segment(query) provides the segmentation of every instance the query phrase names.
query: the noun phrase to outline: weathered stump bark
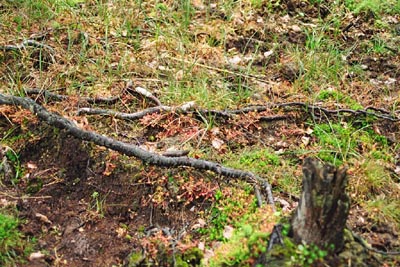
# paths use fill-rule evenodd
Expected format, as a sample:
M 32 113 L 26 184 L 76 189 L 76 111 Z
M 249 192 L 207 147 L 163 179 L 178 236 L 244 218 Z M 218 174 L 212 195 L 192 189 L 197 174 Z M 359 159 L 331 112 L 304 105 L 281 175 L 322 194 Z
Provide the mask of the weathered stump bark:
M 305 242 L 308 244 L 314 244 L 321 248 L 334 244 L 334 251 L 340 251 L 343 246 L 343 239 L 344 229 L 348 215 L 350 202 L 345 190 L 347 182 L 346 173 L 346 168 L 338 169 L 331 165 L 322 165 L 317 159 L 305 158 L 303 165 L 303 188 L 299 204 L 295 212 L 291 222 L 293 237 L 296 242 Z

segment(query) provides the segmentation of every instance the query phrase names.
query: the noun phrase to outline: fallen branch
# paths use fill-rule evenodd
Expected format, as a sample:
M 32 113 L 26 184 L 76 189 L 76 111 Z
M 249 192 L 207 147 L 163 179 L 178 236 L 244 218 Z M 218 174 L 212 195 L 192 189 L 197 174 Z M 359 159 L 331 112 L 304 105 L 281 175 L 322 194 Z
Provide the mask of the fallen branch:
M 54 53 L 54 49 L 51 47 L 40 42 L 33 40 L 29 39 L 24 41 L 19 44 L 15 45 L 10 45 L 0 46 L 0 50 L 9 51 L 18 51 L 23 49 L 27 47 L 42 48 L 49 50 L 50 52 Z
M 160 100 L 149 91 L 144 88 L 140 87 L 136 87 L 135 89 L 131 89 L 133 88 L 133 82 L 131 81 L 129 81 L 127 85 L 127 88 L 128 90 L 141 95 L 149 99 L 159 106 L 162 106 L 162 104 Z
M 259 186 L 266 191 L 268 201 L 274 208 L 274 202 L 271 189 L 271 185 L 265 180 L 251 172 L 225 167 L 219 164 L 210 161 L 186 157 L 169 157 L 150 152 L 133 145 L 125 143 L 97 133 L 80 129 L 71 121 L 61 116 L 46 110 L 45 108 L 29 98 L 0 94 L 0 105 L 17 105 L 29 110 L 43 121 L 52 126 L 65 130 L 70 134 L 75 137 L 82 140 L 92 142 L 96 144 L 119 152 L 128 156 L 132 156 L 143 161 L 144 163 L 162 167 L 173 167 L 186 166 L 201 170 L 208 170 L 220 175 L 230 178 L 242 178 L 254 185 L 257 196 Z M 259 203 L 263 201 L 258 199 Z
M 138 112 L 132 113 L 126 113 L 103 109 L 89 108 L 82 108 L 78 109 L 78 115 L 86 114 L 95 115 L 102 115 L 111 116 L 120 119 L 130 120 L 134 120 L 139 119 L 149 114 L 157 113 L 161 111 L 171 111 L 170 107 L 164 106 L 156 106 L 158 107 L 153 107 L 142 110 Z
M 331 110 L 329 109 L 301 102 L 291 102 L 278 104 L 273 103 L 262 106 L 247 107 L 242 109 L 221 111 L 217 110 L 210 110 L 197 108 L 195 111 L 203 115 L 214 115 L 219 117 L 230 118 L 234 117 L 236 115 L 253 112 L 257 112 L 257 113 L 269 110 L 274 108 L 299 107 L 304 109 L 313 116 L 317 116 L 316 111 L 327 115 L 337 115 L 345 113 L 351 114 L 357 116 L 374 116 L 378 118 L 388 120 L 394 122 L 400 121 L 400 118 L 393 116 L 384 114 L 380 114 L 376 112 L 371 112 L 368 110 L 373 110 L 382 113 L 383 109 L 368 107 L 362 110 L 342 109 Z M 190 111 L 186 108 L 178 107 L 176 108 L 162 105 L 160 106 L 150 108 L 134 113 L 126 113 L 103 109 L 89 108 L 82 108 L 78 109 L 78 114 L 103 115 L 113 116 L 117 118 L 132 120 L 139 119 L 146 115 L 163 111 L 180 111 L 187 114 Z M 289 115 L 274 115 L 272 116 L 264 116 L 260 117 L 260 120 L 265 121 L 270 121 L 285 120 L 294 117 Z M 194 106 L 191 101 L 190 103 L 190 107 Z
M 304 102 L 289 102 L 287 103 L 267 103 L 266 105 L 256 106 L 252 106 L 248 107 L 238 110 L 227 111 L 227 112 L 236 114 L 240 113 L 255 112 L 260 112 L 275 108 L 295 107 L 299 107 L 303 108 L 312 115 L 315 115 L 316 111 L 323 113 L 326 115 L 337 115 L 345 113 L 351 114 L 357 116 L 363 115 L 366 116 L 375 116 L 375 117 L 395 122 L 400 121 L 400 118 L 390 115 L 390 112 L 380 108 L 371 107 L 367 107 L 364 109 L 355 110 L 342 108 L 333 110 L 318 106 L 308 104 Z M 399 113 L 399 111 L 394 111 L 395 114 Z M 370 112 L 369 110 L 372 110 L 376 112 Z
M 91 108 L 82 108 L 78 109 L 78 115 L 86 114 L 97 115 L 105 115 L 112 116 L 119 119 L 132 120 L 136 120 L 141 118 L 147 115 L 155 113 L 158 113 L 162 111 L 172 111 L 174 110 L 178 112 L 185 112 L 194 105 L 194 102 L 189 102 L 179 107 L 175 108 L 167 106 L 160 106 L 152 107 L 133 113 L 126 113 L 110 110 Z
M 369 244 L 360 236 L 352 231 L 353 230 L 348 229 L 348 231 L 350 231 L 355 241 L 356 241 L 361 244 L 364 248 L 372 252 L 388 256 L 391 256 L 400 255 L 400 251 L 385 251 L 379 250 L 374 248 Z
M 52 63 L 55 63 L 56 61 L 54 57 L 55 51 L 53 48 L 47 45 L 37 41 L 35 40 L 29 39 L 24 41 L 19 44 L 15 45 L 8 45 L 0 46 L 0 50 L 7 51 L 17 51 L 17 52 L 27 48 L 27 47 L 31 47 L 35 48 L 42 49 L 46 50 L 49 54 L 50 57 L 52 61 Z
M 43 95 L 46 100 L 61 101 L 66 100 L 70 98 L 70 96 L 62 95 L 53 93 L 47 90 L 37 89 L 26 89 L 25 92 L 28 95 Z M 99 103 L 106 104 L 113 104 L 120 100 L 120 96 L 113 96 L 115 97 L 105 98 L 98 97 L 96 98 L 84 97 L 80 97 L 79 99 L 86 102 L 90 104 L 101 104 Z
M 235 115 L 244 114 L 252 112 L 256 112 L 258 113 L 270 110 L 276 108 L 281 108 L 294 107 L 301 108 L 313 116 L 316 116 L 318 112 L 328 115 L 350 114 L 357 116 L 374 116 L 374 117 L 395 122 L 400 121 L 400 117 L 389 114 L 399 114 L 400 110 L 390 112 L 382 108 L 380 108 L 369 106 L 364 109 L 357 110 L 342 108 L 333 110 L 303 102 L 288 102 L 286 103 L 267 103 L 264 105 L 249 106 L 244 108 L 233 110 L 212 110 L 197 108 L 195 111 L 203 115 L 213 115 L 226 118 L 231 118 Z M 173 110 L 185 113 L 196 106 L 194 102 L 189 102 L 184 104 L 179 107 L 174 107 L 163 105 L 159 99 L 146 89 L 139 87 L 132 89 L 132 85 L 130 81 L 125 90 L 132 91 L 149 99 L 158 105 L 135 113 L 126 113 L 103 109 L 89 108 L 82 108 L 78 109 L 78 114 L 101 115 L 111 116 L 122 119 L 133 120 L 142 118 L 146 115 L 163 111 L 171 111 Z M 28 89 L 24 91 L 29 95 L 42 94 L 48 99 L 59 101 L 65 100 L 69 98 L 69 96 L 55 94 L 46 90 L 32 89 Z M 112 104 L 118 101 L 121 98 L 118 96 L 108 98 L 91 98 L 87 97 L 79 98 L 91 104 L 101 103 L 108 104 Z M 260 118 L 260 120 L 267 121 L 284 120 L 289 118 L 292 116 L 284 115 L 276 115 L 274 116 L 264 116 Z

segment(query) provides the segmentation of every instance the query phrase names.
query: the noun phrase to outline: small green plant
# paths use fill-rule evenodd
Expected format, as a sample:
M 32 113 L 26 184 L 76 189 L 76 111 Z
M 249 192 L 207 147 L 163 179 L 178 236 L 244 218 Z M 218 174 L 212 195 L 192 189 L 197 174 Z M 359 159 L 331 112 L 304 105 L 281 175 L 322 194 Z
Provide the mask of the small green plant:
M 375 222 L 380 223 L 384 223 L 388 221 L 392 221 L 396 223 L 398 225 L 400 225 L 400 201 L 395 201 L 384 199 L 383 198 L 378 196 L 374 199 L 370 200 L 366 203 L 366 210 L 371 214 L 370 216 Z
M 387 46 L 386 42 L 382 39 L 377 37 L 372 40 L 372 48 L 369 49 L 367 53 L 370 53 L 383 54 L 389 51 L 387 50 Z
M 10 215 L 0 212 L 0 266 L 16 266 L 16 263 L 21 262 L 23 257 L 32 250 L 32 244 L 24 240 L 24 235 L 17 229 L 20 223 L 18 219 Z
M 295 247 L 295 248 L 294 252 L 290 259 L 293 265 L 291 266 L 311 266 L 314 262 L 323 260 L 328 254 L 327 250 L 323 250 L 316 246 L 314 245 L 300 244 Z
M 357 132 L 351 125 L 345 124 L 342 125 L 338 123 L 329 123 L 327 124 L 323 124 L 315 125 L 314 131 L 314 135 L 318 138 L 320 143 L 323 148 L 318 152 L 318 156 L 323 160 L 335 164 L 340 164 L 344 161 L 346 161 L 349 156 L 356 156 L 357 154 L 355 149 L 357 144 Z
M 338 103 L 342 103 L 347 104 L 350 108 L 355 110 L 362 109 L 363 109 L 363 106 L 349 96 L 348 96 L 343 93 L 336 90 L 330 90 L 332 89 L 328 90 L 322 90 L 318 92 L 317 99 L 320 100 L 325 100 L 323 101 L 329 100 L 333 100 L 337 102 Z
M 210 261 L 209 266 L 211 267 L 234 266 L 251 266 L 252 259 L 258 258 L 260 254 L 266 252 L 269 234 L 255 229 L 252 225 L 248 224 L 243 224 L 234 233 L 230 240 L 217 249 L 216 254 Z
M 259 173 L 264 173 L 271 169 L 280 165 L 281 161 L 281 157 L 269 149 L 257 149 L 251 150 L 245 149 L 240 155 L 239 159 L 232 158 L 228 160 L 227 165 L 237 168 L 244 169 L 252 171 Z
M 93 209 L 97 212 L 96 213 L 100 215 L 100 217 L 104 217 L 104 212 L 105 212 L 104 208 L 105 202 L 105 197 L 100 197 L 100 196 L 99 192 L 95 191 L 94 191 L 91 196 L 92 200 L 92 204 L 93 203 L 91 207 Z
M 211 209 L 210 215 L 211 219 L 211 227 L 206 228 L 202 228 L 198 231 L 203 234 L 208 234 L 211 241 L 212 240 L 224 240 L 223 233 L 224 228 L 228 221 L 228 215 L 224 210 L 219 207 L 219 205 L 222 200 L 223 195 L 221 191 L 219 190 L 214 194 L 215 202 Z
M 249 190 L 243 190 L 237 189 L 237 192 L 232 192 L 227 197 L 223 192 L 219 190 L 215 192 L 214 198 L 215 200 L 213 206 L 211 207 L 209 215 L 210 219 L 210 226 L 206 228 L 202 228 L 198 231 L 203 234 L 208 235 L 210 240 L 217 240 L 222 241 L 226 240 L 223 234 L 225 227 L 229 225 L 234 226 L 239 226 L 244 223 L 251 214 L 255 212 L 257 206 L 252 194 Z
M 399 1 L 393 0 L 345 0 L 345 4 L 350 10 L 356 14 L 361 14 L 359 13 L 364 12 L 368 13 L 369 12 L 375 16 L 378 16 L 382 14 L 382 13 L 397 14 L 400 12 L 400 6 Z
M 8 161 L 11 166 L 13 174 L 13 177 L 11 177 L 11 182 L 14 186 L 17 183 L 22 176 L 23 172 L 23 168 L 22 167 L 19 159 L 19 155 L 12 149 L 10 147 L 6 147 L 5 150 L 5 155 Z M 2 164 L 6 164 L 1 162 L 0 163 L 0 170 L 4 169 L 3 168 Z

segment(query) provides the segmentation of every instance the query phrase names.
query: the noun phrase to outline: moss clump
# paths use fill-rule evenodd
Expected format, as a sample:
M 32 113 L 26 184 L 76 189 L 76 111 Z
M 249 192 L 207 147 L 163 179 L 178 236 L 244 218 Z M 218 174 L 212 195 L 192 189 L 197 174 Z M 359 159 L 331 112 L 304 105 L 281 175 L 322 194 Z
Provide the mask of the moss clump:
M 31 251 L 31 244 L 25 241 L 22 233 L 18 229 L 20 223 L 18 219 L 10 215 L 4 214 L 0 212 L 0 266 L 15 266 L 22 261 L 24 256 Z

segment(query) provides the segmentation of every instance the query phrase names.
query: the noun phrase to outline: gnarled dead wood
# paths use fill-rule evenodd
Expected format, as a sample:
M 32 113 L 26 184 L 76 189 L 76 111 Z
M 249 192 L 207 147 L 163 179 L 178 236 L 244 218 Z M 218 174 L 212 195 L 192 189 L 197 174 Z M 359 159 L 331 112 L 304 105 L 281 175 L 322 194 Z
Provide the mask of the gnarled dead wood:
M 61 116 L 46 110 L 45 108 L 29 98 L 0 94 L 0 105 L 17 105 L 29 110 L 43 121 L 52 126 L 63 129 L 76 138 L 94 143 L 98 145 L 106 147 L 119 152 L 128 156 L 132 156 L 137 158 L 148 164 L 163 167 L 173 167 L 186 166 L 201 170 L 209 170 L 220 175 L 227 177 L 244 179 L 255 185 L 256 195 L 259 187 L 263 188 L 267 195 L 268 202 L 273 205 L 274 203 L 270 184 L 265 180 L 251 172 L 225 167 L 217 163 L 205 160 L 197 159 L 184 156 L 178 157 L 169 157 L 150 152 L 137 146 L 125 143 L 97 133 L 81 129 L 71 121 Z M 260 205 L 261 200 L 258 200 Z
M 331 165 L 322 165 L 317 159 L 305 158 L 303 166 L 303 187 L 301 197 L 297 208 L 292 219 L 292 230 L 295 241 L 300 242 L 305 242 L 308 244 L 314 244 L 322 248 L 334 245 L 334 251 L 340 251 L 343 246 L 343 240 L 344 230 L 349 211 L 350 201 L 345 191 L 347 182 L 346 173 L 346 168 L 339 169 Z

